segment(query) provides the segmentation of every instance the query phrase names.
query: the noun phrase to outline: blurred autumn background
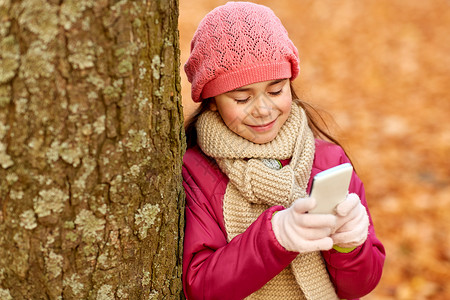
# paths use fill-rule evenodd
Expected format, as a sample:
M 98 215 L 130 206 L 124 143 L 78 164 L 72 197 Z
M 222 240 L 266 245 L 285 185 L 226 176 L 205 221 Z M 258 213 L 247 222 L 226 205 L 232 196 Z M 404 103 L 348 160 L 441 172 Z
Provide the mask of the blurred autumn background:
M 351 0 L 276 0 L 278 1 L 253 1 L 271 7 L 282 21 L 299 51 L 301 62 L 301 74 L 293 83 L 301 97 L 329 113 L 335 119 L 331 129 L 340 139 L 348 151 L 366 187 L 366 191 L 377 234 L 386 247 L 387 257 L 382 279 L 376 290 L 364 299 L 450 299 L 450 165 L 449 161 L 450 147 L 450 1 L 446 0 Z M 189 54 L 190 41 L 200 20 L 212 9 L 227 2 L 210 0 L 198 1 L 180 0 L 180 13 L 181 63 L 185 63 Z M 187 119 L 195 108 L 190 97 L 190 85 L 182 71 L 183 106 Z

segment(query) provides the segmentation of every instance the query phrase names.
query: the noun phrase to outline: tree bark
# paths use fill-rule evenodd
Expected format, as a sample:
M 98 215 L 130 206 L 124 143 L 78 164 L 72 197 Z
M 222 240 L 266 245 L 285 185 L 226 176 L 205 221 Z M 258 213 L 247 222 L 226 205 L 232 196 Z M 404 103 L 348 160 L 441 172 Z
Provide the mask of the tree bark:
M 184 195 L 181 183 L 181 168 L 184 143 L 179 71 L 178 0 L 143 1 L 83 0 L 0 0 L 0 299 L 180 299 L 181 295 L 181 263 Z

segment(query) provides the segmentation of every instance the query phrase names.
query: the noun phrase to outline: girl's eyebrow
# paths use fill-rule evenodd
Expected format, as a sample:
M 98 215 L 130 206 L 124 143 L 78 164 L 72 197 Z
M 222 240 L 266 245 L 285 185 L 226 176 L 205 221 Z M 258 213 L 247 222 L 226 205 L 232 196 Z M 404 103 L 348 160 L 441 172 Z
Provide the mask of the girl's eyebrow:
M 277 79 L 279 80 L 275 80 L 271 82 L 270 82 L 268 86 L 272 86 L 284 81 L 288 80 L 286 79 Z
M 278 80 L 274 80 L 269 83 L 268 86 L 272 86 L 284 81 L 288 79 L 276 79 Z M 229 92 L 241 92 L 250 90 L 252 88 L 240 87 L 242 88 L 238 88 L 231 91 Z

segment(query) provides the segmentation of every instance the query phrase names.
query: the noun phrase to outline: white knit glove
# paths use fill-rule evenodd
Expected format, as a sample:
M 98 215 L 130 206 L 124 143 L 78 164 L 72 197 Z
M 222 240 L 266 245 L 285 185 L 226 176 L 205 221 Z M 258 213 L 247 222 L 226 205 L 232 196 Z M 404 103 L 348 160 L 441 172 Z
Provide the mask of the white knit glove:
M 347 198 L 336 207 L 337 221 L 336 228 L 331 237 L 335 245 L 342 248 L 351 248 L 356 247 L 364 243 L 367 238 L 369 223 L 369 218 L 366 209 L 362 204 L 358 195 L 353 193 L 352 193 L 347 196 Z
M 316 206 L 316 200 L 310 197 L 297 199 L 289 208 L 275 213 L 272 219 L 272 226 L 276 237 L 278 241 L 286 250 L 298 252 L 307 252 L 332 249 L 333 241 L 330 237 L 331 232 L 336 225 L 336 216 L 329 214 L 308 214 L 307 212 Z

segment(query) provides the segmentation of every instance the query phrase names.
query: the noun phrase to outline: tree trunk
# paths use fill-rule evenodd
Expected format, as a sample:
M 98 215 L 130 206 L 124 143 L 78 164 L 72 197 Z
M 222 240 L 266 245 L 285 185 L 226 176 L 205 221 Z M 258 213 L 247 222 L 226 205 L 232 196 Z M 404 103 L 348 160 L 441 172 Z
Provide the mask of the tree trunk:
M 0 0 L 0 299 L 179 299 L 181 295 L 181 264 L 184 195 L 181 184 L 181 166 L 184 144 L 179 71 L 178 0 L 115 1 L 111 0 Z

